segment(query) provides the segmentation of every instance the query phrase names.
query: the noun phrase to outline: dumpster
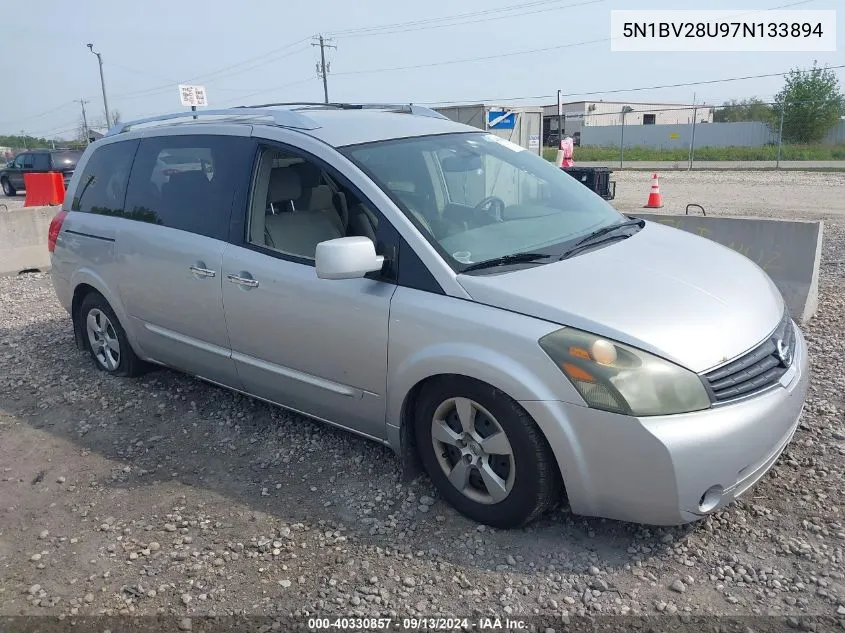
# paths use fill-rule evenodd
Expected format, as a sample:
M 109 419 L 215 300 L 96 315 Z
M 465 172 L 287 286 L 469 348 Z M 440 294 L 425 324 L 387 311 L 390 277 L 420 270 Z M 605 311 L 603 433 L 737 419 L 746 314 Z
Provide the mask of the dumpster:
M 592 190 L 606 200 L 610 200 L 614 199 L 615 195 L 616 182 L 609 179 L 612 172 L 608 167 L 562 167 L 561 169 Z

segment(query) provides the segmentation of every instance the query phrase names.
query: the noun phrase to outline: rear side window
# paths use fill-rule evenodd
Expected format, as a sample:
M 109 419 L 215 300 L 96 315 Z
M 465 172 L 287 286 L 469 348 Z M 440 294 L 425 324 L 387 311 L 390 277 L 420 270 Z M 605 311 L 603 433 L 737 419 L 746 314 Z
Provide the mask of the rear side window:
M 131 166 L 139 141 L 123 141 L 100 146 L 94 152 L 88 161 L 75 189 L 70 210 L 104 215 L 119 216 L 124 215 L 124 204 Z
M 33 169 L 40 171 L 49 171 L 51 168 L 50 159 L 50 155 L 47 153 L 37 153 L 33 155 Z
M 52 166 L 54 170 L 66 170 L 75 168 L 81 155 L 81 152 L 71 151 L 66 152 L 56 152 L 52 154 Z
M 246 137 L 199 135 L 184 135 L 141 139 L 127 194 L 126 215 L 135 219 L 151 222 L 221 240 L 227 239 L 233 201 L 236 195 L 247 190 L 252 169 L 253 141 Z

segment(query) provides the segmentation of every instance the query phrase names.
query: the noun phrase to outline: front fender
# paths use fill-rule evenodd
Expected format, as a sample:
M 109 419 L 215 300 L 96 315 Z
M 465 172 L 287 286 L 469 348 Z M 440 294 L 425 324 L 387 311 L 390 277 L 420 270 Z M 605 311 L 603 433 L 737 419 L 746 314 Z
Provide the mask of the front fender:
M 467 376 L 491 385 L 516 400 L 557 400 L 560 396 L 528 366 L 520 362 L 520 359 L 509 356 L 491 348 L 472 343 L 460 343 L 451 342 L 432 345 L 417 350 L 391 370 L 391 378 L 388 390 L 388 407 L 387 416 L 388 424 L 399 426 L 404 400 L 413 387 L 422 381 L 438 375 L 451 374 Z M 566 379 L 559 372 L 555 379 L 560 383 L 565 383 Z M 543 352 L 537 347 L 538 356 Z

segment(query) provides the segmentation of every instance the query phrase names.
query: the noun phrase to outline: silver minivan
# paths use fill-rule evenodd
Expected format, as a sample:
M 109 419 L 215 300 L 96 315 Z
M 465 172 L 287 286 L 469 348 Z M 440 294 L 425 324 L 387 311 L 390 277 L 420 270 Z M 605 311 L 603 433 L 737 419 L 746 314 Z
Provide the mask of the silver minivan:
M 705 517 L 745 492 L 769 470 L 796 431 L 809 384 L 806 342 L 769 277 L 750 260 L 709 240 L 620 213 L 593 192 L 536 154 L 488 132 L 451 122 L 435 112 L 414 106 L 277 104 L 265 107 L 174 114 L 119 125 L 85 151 L 48 236 L 55 292 L 72 317 L 77 345 L 90 352 L 98 369 L 120 376 L 135 376 L 151 363 L 167 366 L 363 435 L 393 448 L 410 468 L 423 467 L 444 499 L 472 519 L 499 527 L 521 526 L 565 498 L 575 513 L 653 524 L 679 524 Z

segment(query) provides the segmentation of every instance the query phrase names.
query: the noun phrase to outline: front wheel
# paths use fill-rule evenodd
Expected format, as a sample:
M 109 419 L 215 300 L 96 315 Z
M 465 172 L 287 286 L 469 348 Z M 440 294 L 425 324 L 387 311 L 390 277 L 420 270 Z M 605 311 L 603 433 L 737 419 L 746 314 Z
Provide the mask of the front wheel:
M 5 195 L 9 197 L 15 196 L 17 192 L 15 188 L 11 184 L 7 178 L 3 178 L 0 182 L 2 184 L 2 188 Z
M 560 493 L 560 477 L 551 451 L 544 437 L 532 419 L 516 402 L 500 391 L 488 385 L 463 377 L 442 378 L 424 388 L 417 402 L 415 423 L 416 437 L 421 459 L 431 479 L 442 495 L 461 513 L 475 520 L 495 527 L 508 528 L 524 525 L 540 515 L 557 501 Z

